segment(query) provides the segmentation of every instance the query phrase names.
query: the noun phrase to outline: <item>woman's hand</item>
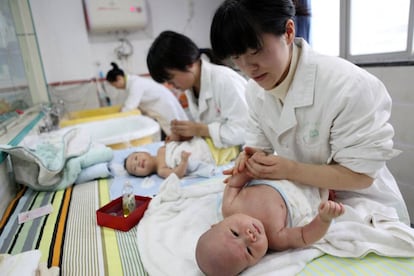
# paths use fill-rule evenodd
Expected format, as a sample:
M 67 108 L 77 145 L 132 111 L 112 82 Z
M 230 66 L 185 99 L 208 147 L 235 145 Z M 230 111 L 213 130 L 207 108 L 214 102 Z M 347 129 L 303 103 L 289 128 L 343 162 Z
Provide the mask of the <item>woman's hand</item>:
M 254 178 L 269 179 L 277 180 L 282 179 L 290 179 L 289 175 L 291 170 L 294 165 L 294 161 L 289 160 L 280 156 L 271 154 L 267 155 L 263 152 L 256 152 L 246 161 L 245 165 L 247 169 L 247 173 L 250 177 Z
M 178 136 L 196 136 L 194 132 L 195 132 L 195 123 L 191 121 L 184 121 L 176 120 L 172 120 L 171 123 L 171 129 L 172 133 Z
M 250 147 L 245 147 L 243 151 L 241 151 L 239 155 L 236 159 L 235 162 L 235 166 L 229 169 L 223 171 L 224 176 L 225 175 L 229 175 L 230 177 L 226 178 L 224 181 L 226 184 L 232 175 L 235 175 L 242 172 L 246 170 L 246 164 L 248 159 L 257 152 L 257 153 L 262 151 L 261 150 L 252 148 Z
M 186 137 L 178 135 L 174 133 L 170 133 L 172 134 L 168 136 L 165 138 L 165 143 L 176 141 L 176 142 L 185 141 L 191 140 L 194 137 Z
M 209 136 L 208 132 L 208 128 L 207 125 L 191 121 L 190 121 L 171 120 L 171 130 L 173 134 L 183 137 L 189 137 L 198 136 L 202 137 Z M 207 134 L 206 132 L 207 129 Z

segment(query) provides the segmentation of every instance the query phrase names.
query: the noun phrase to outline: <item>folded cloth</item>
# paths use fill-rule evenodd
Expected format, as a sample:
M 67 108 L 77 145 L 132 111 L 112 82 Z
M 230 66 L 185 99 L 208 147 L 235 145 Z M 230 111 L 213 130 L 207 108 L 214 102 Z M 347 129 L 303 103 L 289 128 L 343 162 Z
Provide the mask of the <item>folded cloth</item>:
M 59 183 L 56 187 L 56 189 L 60 189 L 69 186 L 74 183 L 81 172 L 85 165 L 85 164 L 89 164 L 93 165 L 98 163 L 107 162 L 111 160 L 113 156 L 111 148 L 104 146 L 98 146 L 95 148 L 91 148 L 89 151 L 82 155 L 77 157 L 71 158 L 68 160 L 63 171 L 61 179 Z
M 21 145 L 16 146 L 6 145 L 0 145 L 0 150 L 4 151 L 10 154 L 14 173 L 17 182 L 28 186 L 35 190 L 55 190 L 60 183 L 62 176 L 62 172 L 68 159 L 86 153 L 90 147 L 91 141 L 89 135 L 83 131 L 76 129 L 64 130 L 36 135 L 28 136 L 22 141 Z
M 110 148 L 102 144 L 92 143 L 90 148 L 89 149 L 86 153 L 79 156 L 78 159 L 79 164 L 82 169 L 84 169 L 96 164 L 98 164 L 104 162 L 108 162 L 112 160 L 113 156 L 113 150 Z
M 209 137 L 205 137 L 207 138 L 204 138 L 209 148 L 214 160 L 216 165 L 224 165 L 236 159 L 240 152 L 241 147 L 239 146 L 234 146 L 223 148 L 218 148 L 214 146 L 213 140 Z
M 106 178 L 112 175 L 109 169 L 109 164 L 110 163 L 106 162 L 105 163 L 101 163 L 93 165 L 83 169 L 82 170 L 79 174 L 75 182 L 75 184 L 83 183 L 96 179 L 102 178 Z
M 137 228 L 137 238 L 141 259 L 149 275 L 202 275 L 197 266 L 195 258 L 195 248 L 199 236 L 220 220 L 218 203 L 221 199 L 224 186 L 222 182 L 224 178 L 209 179 L 187 187 L 180 187 L 180 180 L 173 174 L 162 183 L 159 193 L 153 198 Z M 384 256 L 414 257 L 414 229 L 399 221 L 394 209 L 360 198 L 361 199 L 343 200 L 346 210 L 345 214 L 334 220 L 325 238 L 310 247 L 267 254 L 258 264 L 244 271 L 242 275 L 274 275 L 275 271 L 282 275 L 294 275 L 298 273 L 312 260 L 326 253 L 341 257 L 361 257 L 371 252 Z
M 25 137 L 21 144 L 17 146 L 5 145 L 0 145 L 0 150 L 9 153 L 11 157 L 13 171 L 17 182 L 38 191 L 52 191 L 66 188 L 74 183 L 83 166 L 103 162 L 108 162 L 113 156 L 110 148 L 91 143 L 90 136 L 83 130 L 74 128 L 69 130 L 63 129 L 58 131 Z

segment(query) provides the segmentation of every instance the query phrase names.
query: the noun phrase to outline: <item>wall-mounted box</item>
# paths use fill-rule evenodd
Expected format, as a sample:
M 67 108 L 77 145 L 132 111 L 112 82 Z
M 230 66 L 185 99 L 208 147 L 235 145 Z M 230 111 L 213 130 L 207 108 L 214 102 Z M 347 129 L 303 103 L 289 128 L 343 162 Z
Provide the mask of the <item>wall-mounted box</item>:
M 83 0 L 84 12 L 88 31 L 92 33 L 106 33 L 120 31 L 136 31 L 145 28 L 147 21 L 147 13 L 145 4 L 145 0 Z

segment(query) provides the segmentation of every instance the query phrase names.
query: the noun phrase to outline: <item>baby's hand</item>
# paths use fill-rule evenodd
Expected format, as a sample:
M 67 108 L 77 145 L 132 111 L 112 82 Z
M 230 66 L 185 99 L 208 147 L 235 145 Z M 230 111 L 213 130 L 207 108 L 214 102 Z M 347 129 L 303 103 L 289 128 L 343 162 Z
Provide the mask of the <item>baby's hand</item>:
M 184 137 L 177 134 L 172 133 L 166 137 L 165 140 L 166 144 L 168 142 L 177 141 L 175 142 L 186 141 L 192 139 L 192 137 Z
M 238 188 L 242 188 L 247 182 L 251 180 L 251 177 L 248 176 L 246 172 L 243 172 L 230 176 L 224 180 L 224 183 L 232 187 Z
M 342 203 L 340 203 L 333 201 L 329 200 L 321 203 L 319 207 L 319 215 L 323 222 L 330 222 L 332 219 L 341 215 L 345 213 L 345 209 Z
M 182 161 L 186 161 L 184 162 L 188 161 L 188 159 L 191 154 L 191 152 L 182 151 L 181 153 L 181 157 Z

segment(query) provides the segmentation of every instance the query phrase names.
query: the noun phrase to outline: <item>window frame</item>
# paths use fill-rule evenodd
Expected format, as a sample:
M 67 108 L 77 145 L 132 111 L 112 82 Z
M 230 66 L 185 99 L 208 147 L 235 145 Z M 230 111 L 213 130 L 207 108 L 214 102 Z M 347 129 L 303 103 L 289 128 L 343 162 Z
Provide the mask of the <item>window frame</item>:
M 407 33 L 407 43 L 405 51 L 380 53 L 371 54 L 353 55 L 350 52 L 350 48 L 351 38 L 350 40 L 351 21 L 350 17 L 351 13 L 351 0 L 340 0 L 340 39 L 339 46 L 340 44 L 339 55 L 342 57 L 356 64 L 373 65 L 384 64 L 382 65 L 407 64 L 414 64 L 413 40 L 414 26 L 414 1 L 410 1 L 409 14 Z

